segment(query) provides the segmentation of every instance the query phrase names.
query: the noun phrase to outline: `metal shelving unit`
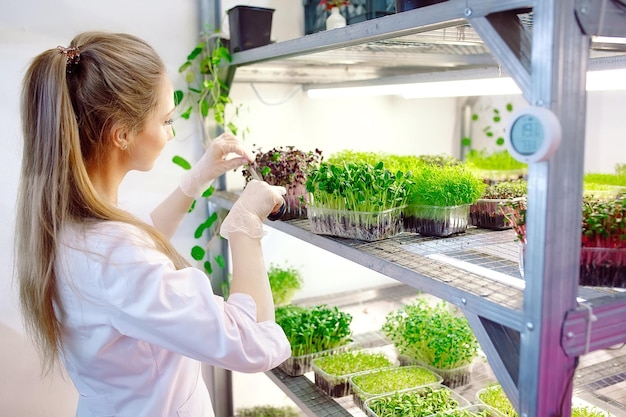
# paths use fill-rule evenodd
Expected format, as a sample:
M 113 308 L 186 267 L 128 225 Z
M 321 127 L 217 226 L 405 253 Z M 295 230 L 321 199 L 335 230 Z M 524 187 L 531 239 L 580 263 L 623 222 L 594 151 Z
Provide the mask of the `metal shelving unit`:
M 495 374 L 522 417 L 569 415 L 572 395 L 572 381 L 579 355 L 626 341 L 623 330 L 626 299 L 623 294 L 612 294 L 586 300 L 582 305 L 578 300 L 578 259 L 580 248 L 580 212 L 571 208 L 580 207 L 582 188 L 586 102 L 585 79 L 587 69 L 594 65 L 612 65 L 625 60 L 619 51 L 604 54 L 601 45 L 591 43 L 591 36 L 626 36 L 626 5 L 620 0 L 450 0 L 442 3 L 234 54 L 226 81 L 231 83 L 240 72 L 246 80 L 246 68 L 293 65 L 308 68 L 307 82 L 313 82 L 320 63 L 327 69 L 325 80 L 334 68 L 343 67 L 343 76 L 335 75 L 343 83 L 384 82 L 389 77 L 455 79 L 467 77 L 468 71 L 502 69 L 514 78 L 530 104 L 551 109 L 560 120 L 563 130 L 563 143 L 550 161 L 530 164 L 527 220 L 528 239 L 524 285 L 519 287 L 503 284 L 462 267 L 468 258 L 443 261 L 441 256 L 452 257 L 444 245 L 458 243 L 456 239 L 436 241 L 413 237 L 405 241 L 402 236 L 381 242 L 369 243 L 317 236 L 310 233 L 304 223 L 276 222 L 273 227 L 460 306 L 470 322 Z M 463 54 L 453 60 L 452 68 L 434 67 L 419 52 L 407 59 L 416 64 L 383 71 L 389 64 L 358 62 L 351 64 L 340 61 L 347 49 L 369 44 L 369 57 L 381 56 L 389 52 L 371 51 L 372 44 L 380 46 L 382 41 L 410 37 L 425 41 L 431 33 L 469 25 L 483 41 L 491 53 Z M 492 234 L 470 231 L 461 245 L 479 247 L 481 239 L 490 239 Z M 233 201 L 223 194 L 213 200 L 227 209 Z M 530 12 L 532 16 L 531 25 L 519 17 Z M 317 65 L 301 57 L 313 57 Z M 331 51 L 338 51 L 334 59 Z

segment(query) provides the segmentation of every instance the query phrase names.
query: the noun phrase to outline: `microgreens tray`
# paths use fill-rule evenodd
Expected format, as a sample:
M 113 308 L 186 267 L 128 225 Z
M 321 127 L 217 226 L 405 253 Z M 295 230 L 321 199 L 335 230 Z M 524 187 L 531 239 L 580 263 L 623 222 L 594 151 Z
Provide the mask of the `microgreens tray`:
M 468 384 L 471 379 L 471 374 L 473 367 L 473 362 L 460 367 L 449 369 L 438 368 L 411 358 L 405 355 L 398 355 L 398 359 L 401 365 L 406 366 L 419 366 L 428 369 L 441 376 L 443 380 L 442 384 L 450 388 L 454 388 Z
M 366 400 L 364 404 L 364 410 L 369 417 L 397 416 L 408 417 L 426 417 L 438 412 L 467 406 L 471 405 L 469 401 L 448 387 L 438 384 L 416 388 L 409 390 L 372 397 Z
M 292 356 L 282 363 L 278 367 L 291 376 L 299 376 L 311 371 L 312 371 L 312 361 L 317 358 L 328 355 L 330 355 L 345 351 L 353 347 L 353 344 L 346 345 L 335 348 L 309 354 L 300 356 Z
M 396 364 L 388 357 L 384 353 L 368 350 L 352 350 L 318 358 L 312 360 L 312 367 L 314 372 L 315 384 L 326 393 L 332 397 L 342 397 L 350 394 L 352 391 L 349 381 L 350 377 L 366 372 L 378 369 L 387 368 Z
M 365 410 L 364 405 L 364 401 L 370 398 L 395 392 L 402 392 L 424 386 L 441 384 L 443 380 L 441 376 L 423 367 L 415 366 L 403 366 L 399 367 L 391 367 L 367 372 L 350 377 L 349 381 L 353 392 L 353 399 L 356 405 Z
M 479 199 L 478 201 L 470 206 L 469 214 L 470 224 L 476 227 L 493 230 L 503 230 L 511 228 L 510 217 L 513 213 L 513 208 L 505 203 L 515 200 L 507 199 Z
M 308 218 L 310 222 L 311 232 L 317 234 L 334 236 L 369 241 L 375 241 L 391 237 L 401 232 L 402 228 L 401 218 L 403 207 L 396 208 L 382 211 L 368 212 L 364 212 L 344 210 L 337 210 L 320 207 L 314 207 L 308 204 L 307 211 Z
M 403 224 L 405 232 L 414 233 L 418 233 L 424 236 L 429 236 L 446 237 L 451 235 L 465 232 L 468 224 L 469 210 L 470 204 L 465 205 L 451 206 L 440 206 L 407 205 L 403 211 Z

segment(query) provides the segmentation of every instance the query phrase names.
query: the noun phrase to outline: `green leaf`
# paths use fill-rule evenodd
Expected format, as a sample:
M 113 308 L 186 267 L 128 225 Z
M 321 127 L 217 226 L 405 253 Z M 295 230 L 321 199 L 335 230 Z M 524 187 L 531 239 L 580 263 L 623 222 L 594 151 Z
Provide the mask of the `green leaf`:
M 213 54 L 221 60 L 223 59 L 229 61 L 227 62 L 232 62 L 232 57 L 227 48 L 223 47 L 220 47 L 215 50 Z
M 193 107 L 191 106 L 189 106 L 187 110 L 180 115 L 181 117 L 182 118 L 188 120 L 190 117 L 193 110 Z
M 502 137 L 498 137 L 496 141 L 496 144 L 500 146 L 504 144 L 505 143 L 505 139 Z
M 188 213 L 191 213 L 195 208 L 197 200 L 194 199 L 194 200 L 191 205 L 188 211 Z
M 206 252 L 202 247 L 195 245 L 191 250 L 191 256 L 194 260 L 198 261 L 202 260 L 205 256 Z
M 205 97 L 200 104 L 200 108 L 202 116 L 202 117 L 206 117 L 208 115 L 210 108 L 208 101 L 207 101 Z
M 179 67 L 178 72 L 180 73 L 182 73 L 188 68 L 193 64 L 189 61 L 187 61 Z
M 471 138 L 467 137 L 463 137 L 461 142 L 462 146 L 471 146 L 472 141 Z
M 194 238 L 199 239 L 202 235 L 205 230 L 209 228 L 217 221 L 218 217 L 217 212 L 214 212 L 213 214 L 206 219 L 203 223 L 199 225 L 194 233 Z
M 194 60 L 195 58 L 201 54 L 205 46 L 205 43 L 202 42 L 197 45 L 192 52 L 188 55 L 187 60 L 190 61 Z
M 205 190 L 202 194 L 201 196 L 207 198 L 205 197 L 209 197 L 214 194 L 215 189 L 213 186 L 211 186 Z
M 189 84 L 193 83 L 195 79 L 195 75 L 193 71 L 188 71 L 185 76 L 185 79 L 188 84 Z
M 204 268 L 207 274 L 211 275 L 213 271 L 211 262 L 210 261 L 206 261 L 204 264 Z
M 172 158 L 172 162 L 177 165 L 186 170 L 190 170 L 191 168 L 191 164 L 184 158 L 178 155 L 176 155 Z
M 225 260 L 223 256 L 221 255 L 216 255 L 214 259 L 216 263 L 217 263 L 219 267 L 224 268 L 225 268 Z
M 181 90 L 176 90 L 174 93 L 174 102 L 175 106 L 177 106 L 182 102 L 184 95 L 183 91 Z

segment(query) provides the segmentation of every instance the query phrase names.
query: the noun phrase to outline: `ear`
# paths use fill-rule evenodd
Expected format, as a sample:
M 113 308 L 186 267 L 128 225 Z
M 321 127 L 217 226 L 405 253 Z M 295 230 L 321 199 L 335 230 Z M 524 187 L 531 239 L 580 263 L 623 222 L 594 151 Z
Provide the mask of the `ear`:
M 118 149 L 124 151 L 128 150 L 130 136 L 125 128 L 117 126 L 111 130 L 111 141 L 113 146 Z

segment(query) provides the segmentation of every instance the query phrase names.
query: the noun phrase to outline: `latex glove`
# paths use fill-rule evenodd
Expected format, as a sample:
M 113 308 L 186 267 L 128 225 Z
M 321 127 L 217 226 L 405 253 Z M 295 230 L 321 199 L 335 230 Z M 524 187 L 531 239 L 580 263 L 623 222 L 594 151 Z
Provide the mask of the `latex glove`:
M 264 235 L 262 223 L 270 213 L 278 209 L 285 202 L 282 196 L 286 194 L 286 187 L 278 186 L 272 186 L 263 181 L 251 180 L 243 191 L 222 223 L 220 230 L 221 237 L 228 239 L 230 233 L 237 232 L 242 232 L 253 238 L 260 238 Z
M 196 197 L 201 195 L 210 185 L 212 181 L 224 173 L 254 160 L 254 157 L 250 151 L 246 149 L 242 142 L 236 137 L 230 133 L 225 133 L 212 140 L 204 154 L 198 162 L 180 178 L 180 187 L 184 194 L 190 197 Z M 235 154 L 239 156 L 226 159 L 229 154 Z

